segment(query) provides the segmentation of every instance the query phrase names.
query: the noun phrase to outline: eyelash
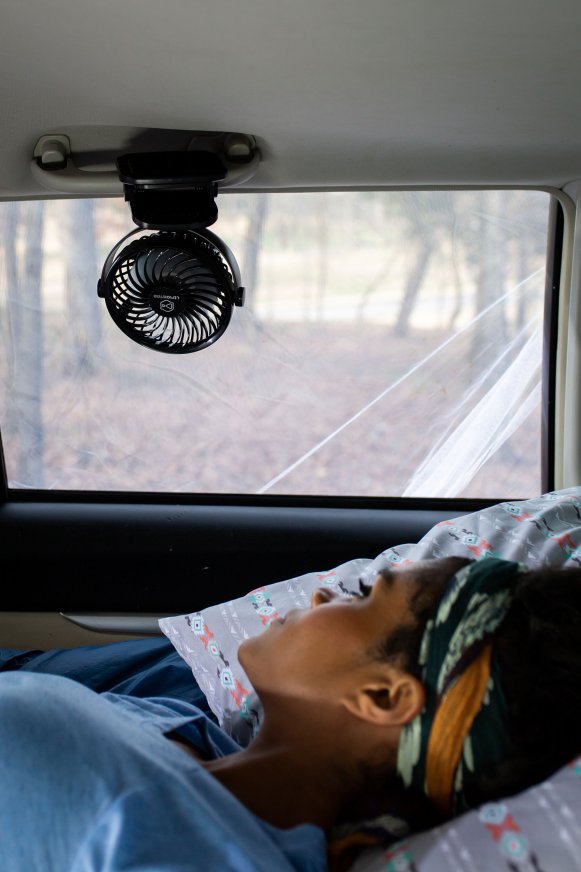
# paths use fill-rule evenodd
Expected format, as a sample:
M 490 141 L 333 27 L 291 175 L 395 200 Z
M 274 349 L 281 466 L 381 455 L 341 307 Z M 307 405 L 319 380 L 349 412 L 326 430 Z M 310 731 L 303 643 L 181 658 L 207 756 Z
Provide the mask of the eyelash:
M 357 595 L 362 598 L 365 598 L 369 596 L 372 590 L 372 585 L 365 583 L 361 578 L 359 581 L 359 591 L 360 591 Z

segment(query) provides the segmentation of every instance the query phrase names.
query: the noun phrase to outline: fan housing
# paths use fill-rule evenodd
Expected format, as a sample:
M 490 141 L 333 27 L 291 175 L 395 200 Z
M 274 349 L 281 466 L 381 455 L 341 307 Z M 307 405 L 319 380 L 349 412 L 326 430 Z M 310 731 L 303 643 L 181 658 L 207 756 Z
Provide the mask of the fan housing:
M 135 342 L 158 351 L 177 354 L 189 353 L 208 347 L 224 333 L 231 319 L 233 307 L 244 305 L 244 293 L 235 257 L 223 240 L 206 228 L 217 220 L 218 211 L 215 202 L 219 181 L 226 180 L 228 169 L 219 155 L 203 150 L 192 151 L 125 154 L 116 159 L 117 170 L 138 229 L 126 235 L 111 251 L 104 265 L 97 293 L 105 299 L 107 308 L 116 325 Z
M 151 349 L 171 353 L 189 353 L 208 347 L 222 335 L 230 322 L 233 306 L 243 306 L 244 290 L 240 285 L 239 270 L 231 251 L 219 237 L 209 231 L 161 231 L 146 235 L 139 228 L 123 238 L 111 252 L 104 266 L 98 292 L 105 300 L 107 308 L 116 325 L 133 340 Z M 125 245 L 128 239 L 140 235 Z

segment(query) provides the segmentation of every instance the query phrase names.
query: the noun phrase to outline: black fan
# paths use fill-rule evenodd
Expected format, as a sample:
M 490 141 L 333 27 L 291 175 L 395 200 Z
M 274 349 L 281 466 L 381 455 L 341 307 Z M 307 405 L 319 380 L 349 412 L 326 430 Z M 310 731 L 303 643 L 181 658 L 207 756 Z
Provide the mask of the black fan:
M 125 236 L 110 253 L 105 263 L 99 285 L 99 295 L 105 299 L 108 311 L 119 328 L 134 341 L 152 349 L 168 353 L 190 353 L 207 347 L 219 338 L 228 326 L 234 305 L 241 306 L 244 301 L 244 289 L 240 285 L 240 273 L 232 252 L 220 238 L 206 229 L 200 232 L 190 230 L 162 231 L 136 239 L 120 250 L 129 237 L 144 232 L 138 229 Z

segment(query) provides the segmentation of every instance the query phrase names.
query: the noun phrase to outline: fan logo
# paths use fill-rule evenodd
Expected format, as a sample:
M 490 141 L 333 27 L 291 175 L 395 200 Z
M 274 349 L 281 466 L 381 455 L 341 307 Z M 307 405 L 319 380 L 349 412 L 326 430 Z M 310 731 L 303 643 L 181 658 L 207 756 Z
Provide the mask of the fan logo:
M 159 307 L 160 311 L 167 313 L 170 313 L 174 311 L 177 305 L 172 301 L 179 301 L 180 298 L 179 295 L 171 295 L 155 293 L 151 296 L 156 300 L 160 300 Z

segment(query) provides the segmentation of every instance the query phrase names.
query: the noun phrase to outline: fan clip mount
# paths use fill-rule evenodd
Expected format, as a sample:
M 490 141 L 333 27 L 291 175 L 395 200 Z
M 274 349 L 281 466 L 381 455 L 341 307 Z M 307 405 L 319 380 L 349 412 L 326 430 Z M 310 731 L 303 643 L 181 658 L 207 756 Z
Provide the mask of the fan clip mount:
M 218 192 L 217 183 L 226 177 L 228 170 L 218 155 L 212 152 L 200 150 L 125 154 L 118 157 L 116 161 L 119 177 L 124 186 L 125 198 L 130 204 L 133 220 L 140 228 L 157 230 L 176 229 L 199 229 L 207 227 L 216 222 L 218 211 L 214 200 Z

